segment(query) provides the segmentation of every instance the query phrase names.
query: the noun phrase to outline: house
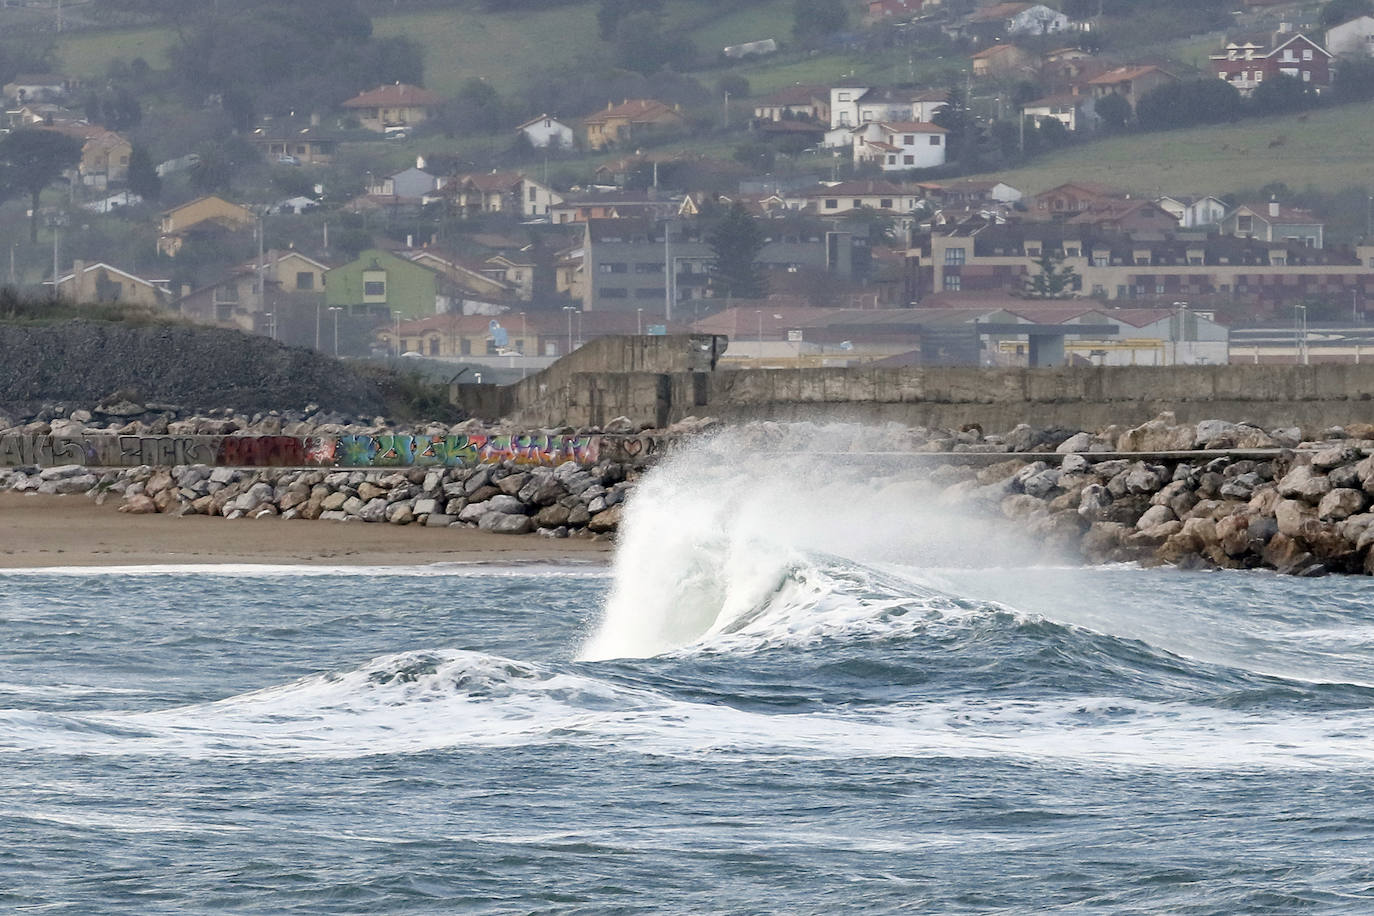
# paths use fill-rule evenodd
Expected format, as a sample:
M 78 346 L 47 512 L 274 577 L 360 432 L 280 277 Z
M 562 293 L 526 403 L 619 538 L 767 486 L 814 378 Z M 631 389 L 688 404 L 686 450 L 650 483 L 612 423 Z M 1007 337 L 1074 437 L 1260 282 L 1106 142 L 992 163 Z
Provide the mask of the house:
M 1067 216 L 1079 212 L 1101 207 L 1112 200 L 1123 199 L 1126 195 L 1118 189 L 1092 182 L 1083 181 L 1066 183 L 1035 195 L 1029 206 L 1031 214 L 1045 218 L 1056 216 Z
M 826 123 L 830 121 L 830 94 L 828 88 L 811 86 L 792 86 L 777 91 L 760 100 L 755 106 L 754 117 L 759 120 L 777 122 L 786 120 L 803 119 Z
M 441 183 L 438 178 L 424 170 L 424 158 L 419 158 L 416 165 L 395 173 L 378 178 L 369 185 L 366 193 L 372 197 L 394 202 L 419 203 L 439 188 Z
M 78 85 L 76 81 L 68 77 L 56 74 L 19 74 L 3 86 L 2 91 L 5 98 L 13 100 L 18 104 L 37 102 L 63 102 Z
M 884 171 L 900 171 L 909 169 L 937 167 L 946 163 L 946 129 L 934 124 L 919 122 L 874 122 L 866 124 L 854 132 L 853 154 L 855 164 L 875 163 Z
M 653 196 L 645 192 L 621 191 L 599 191 L 574 195 L 570 195 L 551 206 L 550 219 L 554 224 L 583 223 L 593 219 L 649 218 L 658 219 L 671 217 L 681 209 L 683 198 L 665 195 Z
M 543 314 L 464 315 L 457 313 L 447 313 L 392 324 L 380 325 L 375 329 L 375 339 L 386 350 L 403 354 L 412 353 L 441 358 L 519 354 L 537 355 L 541 353 L 540 342 L 545 337 L 555 343 L 563 338 L 555 316 Z
M 248 332 L 263 332 L 273 317 L 286 314 L 283 308 L 288 302 L 300 309 L 312 303 L 318 307 L 323 305 L 324 274 L 330 269 L 327 264 L 293 249 L 266 251 L 261 262 L 242 263 L 214 282 L 184 294 L 173 305 L 183 316 L 196 321 L 240 328 Z
M 1000 180 L 959 179 L 945 183 L 922 183 L 918 187 L 922 189 L 930 200 L 943 206 L 958 204 L 980 204 L 992 202 L 1007 204 L 1013 204 L 1023 198 L 1023 193 L 1018 189 Z
M 970 58 L 974 77 L 983 78 L 1010 73 L 1028 67 L 1032 59 L 1026 52 L 1014 44 L 998 42 L 972 54 Z
M 1107 71 L 1089 80 L 1087 86 L 1095 100 L 1114 94 L 1118 95 L 1126 100 L 1134 111 L 1140 97 L 1161 85 L 1178 81 L 1172 74 L 1154 65 L 1120 67 Z
M 919 187 L 904 187 L 885 180 L 855 180 L 835 183 L 828 183 L 784 196 L 789 209 L 809 211 L 821 216 L 836 216 L 855 210 L 867 208 L 894 215 L 910 215 L 920 206 L 923 196 Z
M 1218 224 L 1230 209 L 1223 201 L 1213 196 L 1193 197 L 1185 197 L 1164 196 L 1156 199 L 1155 203 L 1175 217 L 1182 228 L 1196 228 Z
M 831 128 L 856 127 L 862 123 L 858 108 L 860 100 L 870 91 L 871 87 L 850 85 L 847 84 L 830 88 L 830 118 L 829 123 Z
M 316 124 L 295 124 L 289 121 L 259 126 L 247 137 L 270 163 L 281 163 L 295 165 L 332 165 L 338 148 L 339 140 L 335 134 L 323 130 Z
M 437 94 L 422 88 L 397 82 L 365 92 L 342 103 L 342 107 L 356 114 L 363 128 L 383 134 L 389 128 L 397 128 L 417 125 L 431 118 L 443 101 Z
M 1058 120 L 1068 131 L 1086 130 L 1093 124 L 1093 100 L 1092 96 L 1073 93 L 1060 93 L 1029 102 L 1022 106 L 1023 117 L 1032 119 L 1037 125 L 1044 120 Z
M 1374 16 L 1365 15 L 1357 17 L 1327 30 L 1325 37 L 1325 47 L 1335 57 L 1374 57 Z
M 932 122 L 937 112 L 948 103 L 948 89 L 935 89 L 918 92 L 912 95 L 912 110 L 911 119 L 917 121 Z
M 66 135 L 82 142 L 82 154 L 76 170 L 78 180 L 84 185 L 101 190 L 105 189 L 112 183 L 127 181 L 129 160 L 132 152 L 132 144 L 117 133 L 100 126 L 78 121 L 53 124 L 44 128 Z
M 326 307 L 343 309 L 347 315 L 369 315 L 390 321 L 396 314 L 404 318 L 417 318 L 436 314 L 439 310 L 439 275 L 427 267 L 378 248 L 362 251 L 355 260 L 330 270 L 323 276 Z
M 678 108 L 653 99 L 626 99 L 620 105 L 608 104 L 606 109 L 583 118 L 587 148 L 593 150 L 600 150 L 612 146 L 630 142 L 648 132 L 666 130 L 681 127 L 685 122 Z
M 1240 238 L 1250 238 L 1268 242 L 1288 242 L 1319 249 L 1324 247 L 1324 223 L 1310 211 L 1281 205 L 1277 200 L 1272 200 L 1266 204 L 1241 204 L 1225 215 L 1220 222 L 1222 233 Z
M 1248 95 L 1265 79 L 1273 79 L 1281 75 L 1297 79 L 1321 91 L 1331 86 L 1331 52 L 1302 33 L 1279 33 L 1274 35 L 1232 39 L 1220 51 L 1210 55 L 1210 62 L 1217 77 L 1227 81 L 1243 94 Z
M 517 126 L 516 132 L 524 136 L 532 147 L 539 149 L 572 149 L 575 145 L 576 139 L 575 132 L 572 127 L 546 113 Z
M 1003 2 L 984 6 L 976 10 L 965 19 L 961 28 L 962 34 L 980 41 L 992 41 L 1000 38 L 1020 35 L 1029 36 L 1041 36 L 1067 31 L 1071 22 L 1066 15 L 1045 5 L 1022 2 Z
M 477 311 L 479 306 L 513 302 L 518 299 L 515 288 L 506 282 L 504 268 L 488 263 L 481 259 L 464 257 L 430 248 L 412 250 L 404 254 L 407 258 L 442 275 L 462 300 L 462 312 L 466 314 Z
M 158 245 L 158 252 L 174 258 L 190 234 L 218 231 L 236 231 L 246 229 L 254 225 L 258 219 L 256 214 L 245 207 L 227 201 L 213 195 L 198 198 L 162 212 Z
M 562 196 L 548 186 L 519 172 L 492 172 L 458 176 L 451 179 L 439 189 L 441 194 L 450 200 L 461 215 L 470 216 L 482 213 L 512 213 L 526 219 L 549 219 L 552 208 L 563 201 Z
M 104 262 L 88 263 L 81 260 L 74 260 L 71 272 L 59 278 L 57 282 L 57 296 L 78 303 L 112 303 L 133 304 L 154 308 L 163 308 L 172 299 L 169 279 L 145 279 Z

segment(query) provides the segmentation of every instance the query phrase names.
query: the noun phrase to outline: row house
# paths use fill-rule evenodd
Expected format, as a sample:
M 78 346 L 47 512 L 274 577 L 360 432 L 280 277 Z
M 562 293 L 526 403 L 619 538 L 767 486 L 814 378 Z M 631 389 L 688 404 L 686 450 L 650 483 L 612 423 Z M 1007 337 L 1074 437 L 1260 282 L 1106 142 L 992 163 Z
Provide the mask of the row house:
M 1175 217 L 1181 228 L 1197 228 L 1210 226 L 1220 223 L 1230 209 L 1225 202 L 1214 196 L 1191 197 L 1183 196 L 1163 196 L 1155 199 L 1155 203 Z
M 805 211 L 821 216 L 838 216 L 854 210 L 870 209 L 897 216 L 911 216 L 920 206 L 925 195 L 919 186 L 905 187 L 883 180 L 853 180 L 836 183 L 827 183 L 801 191 L 782 195 L 789 209 Z
M 660 219 L 669 217 L 680 210 L 684 199 L 680 197 L 654 197 L 643 192 L 623 191 L 600 191 L 566 196 L 551 208 L 550 219 L 554 224 L 584 223 L 594 219 L 614 219 L 639 218 Z
M 1320 92 L 1331 85 L 1331 53 L 1315 41 L 1300 33 L 1235 39 L 1228 42 L 1222 50 L 1209 56 L 1217 77 L 1227 81 L 1243 94 L 1248 95 L 1266 79 L 1273 79 L 1281 75 L 1300 80 Z
M 1361 298 L 1374 295 L 1374 246 L 1358 246 L 1353 257 L 1287 242 L 1277 243 L 1192 232 L 1130 234 L 1099 232 L 1089 227 L 1029 223 L 1000 225 L 972 224 L 933 234 L 919 255 L 924 263 L 923 281 L 933 293 L 999 292 L 1020 293 L 1037 270 L 1036 263 L 1046 248 L 1062 256 L 1064 265 L 1074 269 L 1079 279 L 1075 294 L 1118 302 L 1147 299 L 1192 302 L 1221 302 L 1243 306 L 1257 316 L 1287 307 L 1308 297 L 1348 302 L 1352 294 Z
M 436 196 L 449 200 L 462 216 L 470 216 L 482 213 L 512 213 L 524 219 L 551 219 L 552 209 L 563 202 L 562 196 L 547 185 L 520 172 L 492 172 L 457 176 L 442 184 Z

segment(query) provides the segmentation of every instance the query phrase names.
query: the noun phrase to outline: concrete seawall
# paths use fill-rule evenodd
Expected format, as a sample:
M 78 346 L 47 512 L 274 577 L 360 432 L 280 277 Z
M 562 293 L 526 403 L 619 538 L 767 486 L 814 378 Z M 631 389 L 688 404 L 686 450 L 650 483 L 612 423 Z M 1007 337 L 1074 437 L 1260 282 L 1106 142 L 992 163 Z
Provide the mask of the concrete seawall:
M 990 369 L 955 367 L 849 368 L 786 370 L 719 370 L 715 365 L 725 340 L 707 335 L 653 338 L 608 338 L 594 342 L 533 377 L 509 387 L 455 385 L 454 401 L 484 421 L 504 417 L 527 426 L 600 426 L 621 415 L 659 429 L 690 415 L 715 417 L 728 421 L 755 419 L 796 420 L 821 418 L 955 428 L 974 422 L 989 431 L 1010 429 L 1020 423 L 1088 429 L 1138 424 L 1169 409 L 1185 422 L 1213 419 L 1251 422 L 1265 427 L 1297 425 L 1319 427 L 1374 420 L 1374 365 L 1127 367 L 1041 369 Z

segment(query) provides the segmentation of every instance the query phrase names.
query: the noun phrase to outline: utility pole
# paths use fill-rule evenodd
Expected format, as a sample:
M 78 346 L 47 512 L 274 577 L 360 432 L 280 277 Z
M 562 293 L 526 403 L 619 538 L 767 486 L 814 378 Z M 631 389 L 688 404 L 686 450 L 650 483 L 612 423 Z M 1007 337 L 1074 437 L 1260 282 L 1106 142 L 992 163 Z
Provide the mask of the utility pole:
M 670 219 L 665 219 L 664 224 L 665 276 L 665 323 L 671 322 L 674 293 L 674 265 L 671 250 L 671 231 L 672 223 Z
M 728 130 L 729 127 L 729 102 L 730 94 L 728 90 L 724 92 L 723 115 L 723 127 Z

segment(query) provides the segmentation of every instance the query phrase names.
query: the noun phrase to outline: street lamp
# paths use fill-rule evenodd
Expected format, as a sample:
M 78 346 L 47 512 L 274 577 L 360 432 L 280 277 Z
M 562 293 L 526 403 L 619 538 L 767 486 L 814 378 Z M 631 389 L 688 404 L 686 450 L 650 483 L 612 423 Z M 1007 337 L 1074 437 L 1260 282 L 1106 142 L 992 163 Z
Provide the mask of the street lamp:
M 636 309 L 637 317 L 637 336 L 643 336 L 642 316 L 643 308 L 641 307 Z
M 762 359 L 762 323 L 761 310 L 756 309 L 757 331 L 757 345 L 756 358 Z
M 321 335 L 321 317 L 322 301 L 317 301 L 315 336 L 315 350 L 320 351 Z
M 334 335 L 333 348 L 334 356 L 337 358 L 339 354 L 339 313 L 344 309 L 341 307 L 330 307 L 327 309 L 333 313 L 333 325 Z
M 1304 304 L 1296 304 L 1295 309 L 1295 332 L 1297 348 L 1297 362 L 1306 366 L 1309 362 L 1307 343 L 1308 339 L 1307 308 Z
M 577 310 L 572 306 L 564 306 L 563 309 L 567 314 L 567 348 L 566 353 L 571 353 L 573 348 L 573 334 L 572 330 L 573 324 L 573 320 L 572 313 Z
M 522 380 L 527 376 L 528 366 L 528 343 L 526 321 L 526 313 L 522 310 L 519 314 L 521 319 L 521 333 L 520 346 L 517 348 L 521 354 Z

